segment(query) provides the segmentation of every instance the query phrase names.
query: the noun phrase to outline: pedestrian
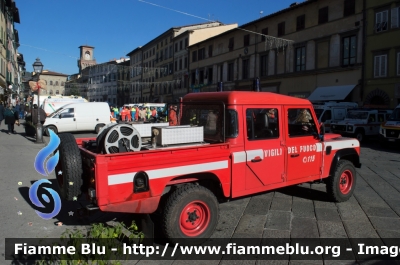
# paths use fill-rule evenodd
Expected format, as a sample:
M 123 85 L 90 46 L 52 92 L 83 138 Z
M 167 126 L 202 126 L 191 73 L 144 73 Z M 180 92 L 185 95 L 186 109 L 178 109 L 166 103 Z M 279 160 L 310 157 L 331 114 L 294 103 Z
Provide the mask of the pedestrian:
M 128 106 L 127 108 L 128 112 L 127 114 L 127 118 L 126 118 L 128 122 L 131 122 L 132 121 L 132 117 L 131 110 L 132 107 Z
M 172 106 L 172 105 L 170 106 L 169 117 L 168 115 L 169 119 L 169 125 L 172 126 L 176 126 L 177 124 L 177 116 L 176 112 L 177 110 L 177 106 Z
M 139 121 L 139 117 L 140 111 L 138 106 L 134 107 L 136 108 L 135 117 L 135 121 Z
M 20 105 L 19 116 L 20 119 L 24 119 L 24 111 L 25 113 L 24 108 L 25 107 L 23 103 L 21 101 Z
M 3 104 L 5 103 L 1 102 L 0 107 L 0 127 L 1 125 L 1 124 L 4 119 L 4 113 L 5 109 Z
M 17 124 L 19 127 L 19 116 L 18 112 L 14 109 L 11 103 L 10 103 L 8 107 L 5 109 L 4 114 L 5 118 L 5 122 L 8 126 L 8 134 L 14 133 L 14 134 L 16 133 L 14 129 L 14 124 Z
M 38 122 L 38 109 L 37 104 L 35 104 L 33 105 L 32 114 L 32 121 L 35 126 Z M 47 117 L 47 115 L 43 108 L 39 108 L 40 116 L 40 122 L 42 125 L 44 124 Z
M 132 121 L 136 121 L 136 106 L 133 106 L 131 109 L 131 117 Z
M 146 121 L 146 114 L 147 116 L 146 108 L 141 108 L 140 113 L 139 111 L 139 115 L 140 121 Z

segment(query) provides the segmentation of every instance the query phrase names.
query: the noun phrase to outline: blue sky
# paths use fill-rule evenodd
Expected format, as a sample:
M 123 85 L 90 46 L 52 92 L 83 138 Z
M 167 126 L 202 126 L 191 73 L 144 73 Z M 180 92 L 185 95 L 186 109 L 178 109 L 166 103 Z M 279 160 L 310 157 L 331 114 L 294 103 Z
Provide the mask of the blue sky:
M 263 16 L 273 13 L 288 7 L 295 0 L 282 0 L 278 1 L 268 0 L 206 0 L 200 1 L 184 0 L 56 0 L 15 0 L 20 16 L 20 24 L 14 23 L 19 33 L 20 46 L 18 52 L 23 54 L 27 71 L 32 71 L 32 65 L 36 58 L 39 57 L 45 69 L 70 75 L 78 72 L 77 62 L 79 55 L 79 46 L 86 45 L 95 47 L 94 54 L 97 63 L 103 63 L 115 58 L 126 57 L 126 54 L 136 48 L 145 44 L 170 28 L 180 26 L 207 22 L 207 19 L 219 21 L 226 24 L 237 23 L 241 25 L 260 18 L 260 11 L 263 11 Z

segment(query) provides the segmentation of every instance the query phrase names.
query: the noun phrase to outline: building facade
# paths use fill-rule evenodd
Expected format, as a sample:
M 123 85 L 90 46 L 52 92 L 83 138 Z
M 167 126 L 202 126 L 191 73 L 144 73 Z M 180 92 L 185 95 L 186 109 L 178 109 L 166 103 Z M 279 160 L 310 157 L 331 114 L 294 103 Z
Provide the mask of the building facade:
M 391 0 L 368 0 L 366 3 L 365 14 L 366 12 L 366 36 L 365 59 L 365 69 L 364 73 L 365 79 L 365 89 L 363 97 L 366 106 L 392 108 L 400 104 L 400 12 L 400 2 Z
M 309 0 L 299 4 L 295 3 L 283 10 L 261 18 L 224 33 L 189 46 L 190 57 L 189 64 L 189 80 L 192 92 L 215 91 L 218 82 L 223 82 L 223 90 L 251 90 L 255 79 L 259 78 L 260 90 L 307 98 L 316 88 L 326 87 L 334 91 L 335 87 L 352 85 L 353 89 L 343 100 L 350 100 L 361 104 L 361 87 L 363 55 L 363 0 Z
M 23 74 L 25 64 L 23 61 L 23 57 L 18 57 L 19 38 L 18 31 L 15 27 L 15 23 L 20 23 L 19 11 L 14 0 L 0 0 L 0 40 L 1 44 L 0 59 L 0 97 L 2 101 L 15 102 L 21 100 L 21 95 L 17 94 L 22 91 L 22 72 Z
M 45 81 L 46 85 L 46 89 L 41 89 L 40 91 L 40 95 L 46 95 L 50 96 L 55 95 L 65 95 L 65 86 L 67 79 L 68 75 L 51 71 L 47 70 L 43 70 L 41 74 L 40 75 L 40 79 Z
M 131 87 L 133 103 L 146 102 L 165 102 L 174 100 L 178 97 L 187 93 L 188 89 L 188 80 L 188 54 L 187 47 L 191 44 L 201 41 L 231 29 L 237 27 L 237 24 L 233 24 L 225 25 L 219 22 L 205 23 L 171 28 L 155 38 L 143 46 L 135 49 L 126 55 L 131 58 Z M 185 67 L 185 57 L 187 62 Z

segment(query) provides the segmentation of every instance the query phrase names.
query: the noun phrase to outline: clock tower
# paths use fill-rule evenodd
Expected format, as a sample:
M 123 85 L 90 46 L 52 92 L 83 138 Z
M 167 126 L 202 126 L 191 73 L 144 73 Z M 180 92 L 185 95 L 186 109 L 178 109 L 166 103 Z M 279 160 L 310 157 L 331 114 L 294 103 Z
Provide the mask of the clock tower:
M 82 73 L 82 70 L 90 66 L 95 65 L 97 64 L 95 58 L 94 60 L 94 55 L 93 53 L 94 47 L 84 45 L 86 46 L 80 46 L 80 57 L 78 61 L 78 64 L 79 72 Z

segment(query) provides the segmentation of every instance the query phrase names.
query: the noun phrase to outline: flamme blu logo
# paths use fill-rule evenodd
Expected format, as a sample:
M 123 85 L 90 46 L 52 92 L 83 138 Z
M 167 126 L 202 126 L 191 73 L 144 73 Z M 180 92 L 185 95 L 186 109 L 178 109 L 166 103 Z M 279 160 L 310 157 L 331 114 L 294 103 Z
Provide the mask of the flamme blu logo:
M 46 177 L 53 171 L 57 164 L 59 160 L 59 154 L 58 150 L 53 156 L 50 156 L 57 148 L 60 143 L 59 137 L 51 130 L 49 130 L 50 134 L 50 140 L 49 144 L 39 151 L 36 157 L 34 164 L 36 171 Z M 52 197 L 54 201 L 54 210 L 50 213 L 44 213 L 40 211 L 36 210 L 36 213 L 42 218 L 47 220 L 52 218 L 60 212 L 61 208 L 61 200 L 59 194 L 51 188 L 44 187 L 40 187 L 41 184 L 46 183 L 51 184 L 50 180 L 44 179 L 40 179 L 33 184 L 29 190 L 29 197 L 32 203 L 36 206 L 42 208 L 46 208 L 39 199 L 38 196 L 38 191 L 40 192 L 39 188 L 43 188 L 49 192 Z M 41 194 L 41 197 L 45 202 L 49 203 L 50 201 L 49 197 L 45 194 Z

